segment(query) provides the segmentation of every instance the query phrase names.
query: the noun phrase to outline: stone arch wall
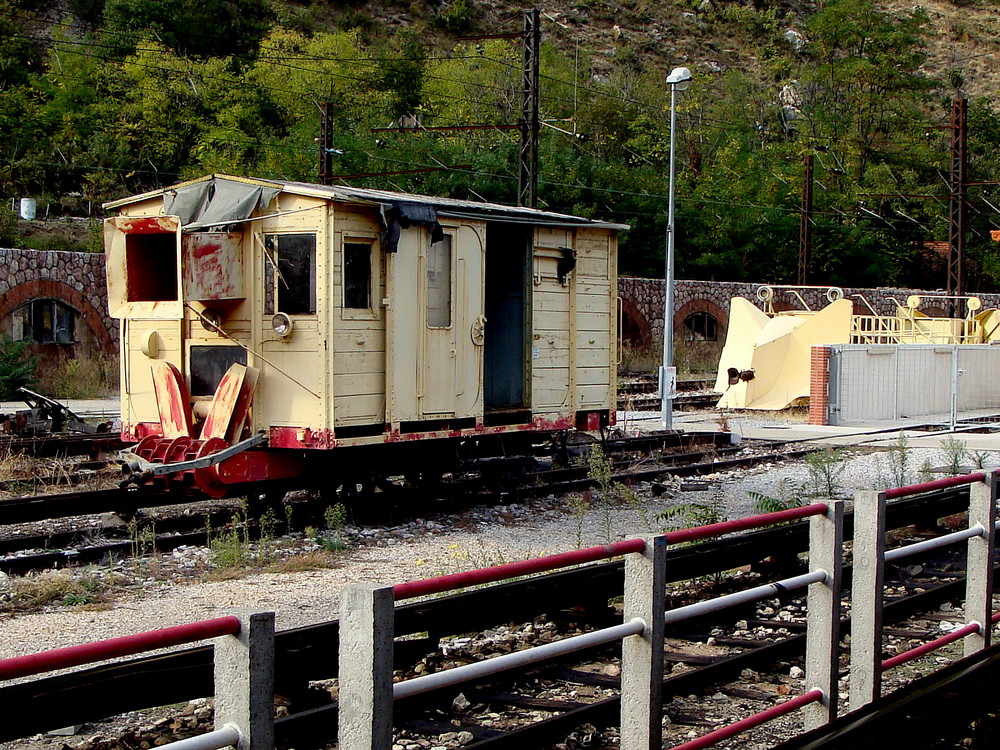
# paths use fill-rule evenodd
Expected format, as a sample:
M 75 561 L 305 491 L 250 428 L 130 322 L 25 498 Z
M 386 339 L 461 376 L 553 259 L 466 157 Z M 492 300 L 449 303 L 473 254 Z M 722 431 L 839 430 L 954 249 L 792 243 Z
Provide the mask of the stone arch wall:
M 622 299 L 622 339 L 634 346 L 648 346 L 652 344 L 653 338 L 651 328 L 646 318 L 632 300 Z
M 118 323 L 109 315 L 105 274 L 105 260 L 103 254 L 11 249 L 0 249 L 0 266 L 5 272 L 0 277 L 0 331 L 10 333 L 10 315 L 15 309 L 34 299 L 58 299 L 80 312 L 80 320 L 86 324 L 100 351 L 109 356 L 118 356 Z
M 731 297 L 745 297 L 763 310 L 767 305 L 756 297 L 756 290 L 764 284 L 748 282 L 721 282 L 676 280 L 672 320 L 676 338 L 683 333 L 683 320 L 692 312 L 701 309 L 711 312 L 709 306 L 723 312 L 722 317 L 713 312 L 719 322 L 718 333 L 720 342 L 724 341 L 728 326 L 728 313 Z M 663 335 L 665 285 L 663 279 L 647 279 L 622 276 L 619 280 L 619 294 L 623 300 L 623 307 L 631 305 L 637 315 L 642 316 L 648 325 L 654 342 L 662 343 Z M 943 293 L 925 290 L 890 288 L 877 289 L 843 287 L 845 298 L 854 299 L 855 313 L 862 314 L 870 312 L 868 304 L 880 315 L 894 315 L 897 303 L 905 305 L 907 297 L 914 294 L 926 296 Z M 821 309 L 828 304 L 826 296 L 828 286 L 799 290 L 799 294 L 813 310 Z M 773 303 L 775 309 L 800 309 L 801 305 L 796 297 L 788 291 L 776 287 Z M 1000 308 L 1000 294 L 977 294 L 985 308 Z M 941 307 L 942 303 L 936 300 L 928 300 L 922 309 L 929 310 Z
M 692 299 L 680 307 L 675 314 L 675 333 L 683 335 L 684 321 L 692 314 L 698 312 L 704 312 L 715 318 L 717 323 L 718 340 L 724 340 L 724 333 L 728 328 L 728 311 L 711 299 Z

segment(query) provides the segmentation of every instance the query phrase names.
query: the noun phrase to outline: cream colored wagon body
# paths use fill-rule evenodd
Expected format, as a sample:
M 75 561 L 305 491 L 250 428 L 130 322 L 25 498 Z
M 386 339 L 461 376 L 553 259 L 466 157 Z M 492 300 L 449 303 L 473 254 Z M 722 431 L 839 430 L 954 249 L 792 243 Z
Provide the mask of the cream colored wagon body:
M 226 484 L 284 475 L 293 470 L 268 471 L 264 448 L 302 451 L 302 456 L 335 448 L 464 440 L 574 428 L 595 429 L 612 423 L 616 388 L 616 234 L 623 226 L 523 208 L 387 192 L 215 175 L 107 204 L 114 214 L 105 225 L 110 308 L 122 322 L 122 435 L 132 442 L 150 436 L 202 440 L 198 421 L 214 409 L 228 420 L 227 445 L 260 433 L 267 439 L 239 460 L 264 467 L 221 471 Z M 234 364 L 253 374 L 236 388 L 248 404 L 221 403 L 220 382 Z M 194 447 L 177 444 L 176 455 L 193 455 Z M 416 466 L 432 454 L 414 452 Z M 191 416 L 170 414 L 191 408 Z

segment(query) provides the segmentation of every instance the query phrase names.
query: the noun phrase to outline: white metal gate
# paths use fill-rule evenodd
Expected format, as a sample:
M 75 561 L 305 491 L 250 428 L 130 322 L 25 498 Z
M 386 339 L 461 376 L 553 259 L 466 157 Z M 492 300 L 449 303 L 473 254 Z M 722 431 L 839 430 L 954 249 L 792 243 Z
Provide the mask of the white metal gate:
M 843 344 L 831 346 L 829 381 L 829 424 L 846 424 L 858 422 L 891 421 L 927 417 L 949 421 L 1000 411 L 1000 346 L 980 345 L 864 345 Z

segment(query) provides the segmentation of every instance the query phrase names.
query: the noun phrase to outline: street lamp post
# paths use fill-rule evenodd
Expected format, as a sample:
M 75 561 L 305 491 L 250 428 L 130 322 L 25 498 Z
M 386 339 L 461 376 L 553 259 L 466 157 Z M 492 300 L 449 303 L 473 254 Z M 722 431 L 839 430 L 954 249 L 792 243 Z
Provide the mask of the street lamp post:
M 663 363 L 660 369 L 661 425 L 663 429 L 672 429 L 672 415 L 676 384 L 676 370 L 673 360 L 674 254 L 674 210 L 676 95 L 687 88 L 693 77 L 688 67 L 678 67 L 673 69 L 666 79 L 671 91 L 670 118 L 669 174 L 668 217 L 665 260 L 665 291 L 663 337 Z

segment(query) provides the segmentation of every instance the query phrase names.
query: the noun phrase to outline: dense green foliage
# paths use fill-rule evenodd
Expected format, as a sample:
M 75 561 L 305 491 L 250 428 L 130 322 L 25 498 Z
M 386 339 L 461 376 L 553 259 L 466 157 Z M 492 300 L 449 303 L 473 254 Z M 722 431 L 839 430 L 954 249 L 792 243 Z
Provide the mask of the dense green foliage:
M 415 119 L 426 126 L 516 123 L 520 113 L 521 51 L 515 40 L 449 42 L 447 35 L 486 30 L 472 0 L 408 3 L 416 20 L 408 26 L 384 27 L 354 3 L 341 3 L 333 17 L 320 17 L 317 5 L 244 0 L 70 0 L 72 14 L 53 24 L 32 0 L 0 0 L 0 186 L 6 195 L 60 195 L 76 191 L 96 200 L 119 197 L 213 171 L 314 181 L 321 103 L 329 102 L 334 121 L 337 175 L 390 174 L 349 179 L 350 184 L 509 202 L 517 195 L 517 134 L 510 130 L 372 131 Z M 959 81 L 936 81 L 926 73 L 923 41 L 929 22 L 921 10 L 891 17 L 870 0 L 827 0 L 804 22 L 763 1 L 748 5 L 723 0 L 698 8 L 698 32 L 709 45 L 739 43 L 750 49 L 754 64 L 715 71 L 691 62 L 697 80 L 678 97 L 677 250 L 679 277 L 791 282 L 796 276 L 803 155 L 815 155 L 813 283 L 942 286 L 944 260 L 922 249 L 924 241 L 947 239 L 948 130 L 944 128 Z M 622 245 L 622 272 L 661 275 L 668 180 L 670 91 L 663 81 L 672 61 L 657 64 L 623 37 L 599 75 L 583 49 L 562 51 L 550 39 L 543 43 L 540 195 L 544 208 L 631 223 Z M 1000 282 L 1000 263 L 987 231 L 994 217 L 993 200 L 972 191 L 969 287 L 989 290 Z M 1000 119 L 990 99 L 970 103 L 970 178 L 981 183 L 1000 178 L 991 156 L 1000 144 Z M 682 7 L 656 5 L 649 12 L 680 28 Z
M 26 341 L 14 342 L 4 335 L 0 340 L 0 400 L 12 400 L 18 398 L 18 387 L 31 387 L 34 383 L 38 364 L 37 357 L 31 354 L 30 343 Z

